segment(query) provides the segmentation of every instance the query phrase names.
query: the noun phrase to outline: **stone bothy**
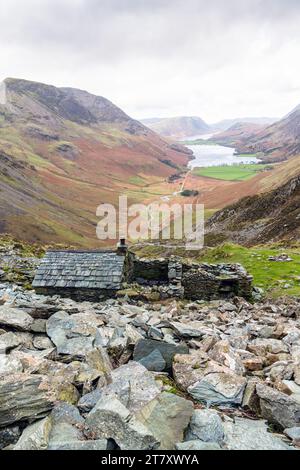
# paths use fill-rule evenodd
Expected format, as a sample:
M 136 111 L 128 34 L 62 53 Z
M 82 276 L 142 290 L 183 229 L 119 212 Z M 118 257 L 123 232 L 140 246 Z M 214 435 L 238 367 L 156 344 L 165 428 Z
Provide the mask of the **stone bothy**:
M 51 295 L 57 294 L 63 296 L 68 296 L 79 299 L 93 300 L 98 298 L 113 297 L 120 288 L 124 279 L 124 268 L 126 255 L 113 251 L 67 251 L 48 251 L 42 261 L 36 273 L 32 286 L 39 293 Z
M 137 284 L 148 289 L 153 289 L 159 294 L 161 298 L 174 297 L 184 298 L 192 300 L 205 300 L 224 299 L 236 296 L 251 298 L 252 292 L 252 278 L 240 264 L 214 264 L 186 263 L 177 257 L 151 259 L 139 258 L 127 249 L 125 243 L 120 243 L 116 251 L 48 251 L 39 266 L 33 284 L 34 289 L 39 293 L 51 295 L 57 294 L 78 299 L 94 301 L 110 297 L 115 297 L 125 286 Z

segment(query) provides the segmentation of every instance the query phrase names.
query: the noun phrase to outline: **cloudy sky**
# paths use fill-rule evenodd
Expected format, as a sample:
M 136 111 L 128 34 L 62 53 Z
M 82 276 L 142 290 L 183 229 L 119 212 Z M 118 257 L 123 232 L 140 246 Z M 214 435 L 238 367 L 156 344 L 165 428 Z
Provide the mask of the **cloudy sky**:
M 34 80 L 61 86 L 74 86 L 107 97 L 134 117 L 139 118 L 156 116 L 199 115 L 209 122 L 230 117 L 257 116 L 283 116 L 300 102 L 300 0 L 0 0 L 0 37 L 1 79 L 10 76 Z

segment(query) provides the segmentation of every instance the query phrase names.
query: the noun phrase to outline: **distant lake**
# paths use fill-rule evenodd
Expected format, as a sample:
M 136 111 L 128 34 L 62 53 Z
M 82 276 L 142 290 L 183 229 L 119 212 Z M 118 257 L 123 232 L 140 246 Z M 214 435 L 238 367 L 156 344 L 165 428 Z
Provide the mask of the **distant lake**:
M 246 164 L 253 163 L 258 163 L 261 161 L 255 157 L 251 156 L 241 156 L 241 157 L 234 155 L 235 151 L 235 148 L 226 147 L 219 145 L 191 145 L 186 146 L 193 151 L 195 159 L 190 161 L 188 165 L 190 168 L 201 167 L 215 166 L 224 165 L 230 165 L 242 163 Z

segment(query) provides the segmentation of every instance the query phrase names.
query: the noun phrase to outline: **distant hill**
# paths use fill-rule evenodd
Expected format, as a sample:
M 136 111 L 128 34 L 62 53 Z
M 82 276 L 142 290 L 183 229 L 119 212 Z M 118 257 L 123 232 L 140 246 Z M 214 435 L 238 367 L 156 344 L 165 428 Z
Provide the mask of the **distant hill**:
M 279 121 L 258 131 L 257 133 L 249 135 L 247 139 L 245 139 L 240 148 L 240 152 L 261 152 L 265 161 L 273 162 L 285 160 L 300 153 L 300 106 L 298 106 L 285 117 Z
M 162 136 L 174 139 L 180 139 L 206 134 L 210 132 L 210 126 L 206 123 L 199 117 L 173 117 L 171 118 L 155 118 L 143 119 L 142 122 L 145 125 Z
M 69 88 L 60 88 L 30 81 L 8 78 L 0 85 L 0 232 L 6 232 L 30 241 L 55 242 L 65 241 L 82 246 L 99 246 L 95 231 L 97 222 L 96 207 L 103 202 L 117 204 L 119 194 L 128 193 L 131 202 L 154 197 L 148 186 L 165 180 L 186 164 L 189 158 L 189 151 L 181 145 L 172 144 L 128 115 L 104 97 L 93 95 L 85 91 Z
M 266 126 L 270 125 L 279 120 L 278 118 L 264 117 L 246 117 L 244 118 L 226 119 L 210 125 L 211 128 L 213 132 L 219 131 L 223 131 L 227 130 L 233 126 L 237 124 L 252 124 L 262 126 Z

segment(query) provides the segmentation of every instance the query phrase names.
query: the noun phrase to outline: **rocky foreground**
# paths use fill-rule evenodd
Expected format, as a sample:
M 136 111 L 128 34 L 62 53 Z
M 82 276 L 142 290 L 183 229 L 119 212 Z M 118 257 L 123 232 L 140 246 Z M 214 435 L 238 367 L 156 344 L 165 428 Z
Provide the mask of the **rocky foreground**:
M 169 301 L 162 303 L 131 302 L 126 298 L 93 304 L 88 302 L 80 303 L 67 299 L 40 296 L 14 284 L 5 282 L 0 285 L 0 445 L 2 449 L 71 449 L 178 449 L 182 450 L 227 449 L 275 449 L 292 450 L 300 446 L 300 300 L 283 299 L 250 304 L 240 297 L 229 301 L 198 302 Z

